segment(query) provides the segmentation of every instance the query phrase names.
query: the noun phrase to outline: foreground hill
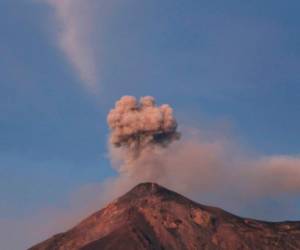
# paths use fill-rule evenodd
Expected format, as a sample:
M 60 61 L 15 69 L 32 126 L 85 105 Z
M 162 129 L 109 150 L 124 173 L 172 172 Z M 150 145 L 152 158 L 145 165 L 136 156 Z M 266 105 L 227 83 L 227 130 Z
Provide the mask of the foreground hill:
M 99 211 L 95 213 L 67 232 L 59 234 L 29 249 L 32 250 L 151 250 L 169 250 L 174 249 L 183 250 L 204 249 L 209 250 L 234 249 L 253 249 L 257 250 L 264 249 L 277 250 L 300 249 L 300 222 L 284 222 L 272 223 L 238 217 L 218 208 L 201 205 L 165 188 L 153 183 L 144 183 L 138 185 L 126 194 Z

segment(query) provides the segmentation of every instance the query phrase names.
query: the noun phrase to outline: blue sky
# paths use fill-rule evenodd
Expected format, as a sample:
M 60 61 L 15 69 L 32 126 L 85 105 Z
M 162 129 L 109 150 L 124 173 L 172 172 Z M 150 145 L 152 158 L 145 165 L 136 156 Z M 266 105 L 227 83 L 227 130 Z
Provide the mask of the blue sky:
M 0 112 L 0 217 L 6 219 L 27 217 L 47 206 L 62 206 L 73 190 L 83 185 L 100 181 L 115 174 L 110 167 L 106 148 L 108 131 L 106 123 L 106 115 L 116 99 L 125 94 L 138 96 L 153 95 L 160 103 L 170 103 L 174 108 L 179 121 L 201 126 L 213 126 L 217 124 L 230 130 L 245 148 L 266 155 L 281 154 L 298 155 L 300 146 L 299 134 L 300 120 L 300 81 L 299 68 L 300 62 L 299 1 L 219 1 L 213 0 L 167 1 L 118 1 L 77 1 L 82 9 L 76 7 L 74 16 L 65 17 L 71 27 L 79 26 L 81 42 L 77 43 L 71 54 L 78 50 L 95 69 L 91 78 L 96 89 L 89 86 L 78 70 L 82 65 L 67 54 L 59 44 L 59 37 L 63 29 L 53 7 L 41 1 L 21 0 L 1 0 L 0 5 Z M 300 218 L 300 213 L 292 219 Z

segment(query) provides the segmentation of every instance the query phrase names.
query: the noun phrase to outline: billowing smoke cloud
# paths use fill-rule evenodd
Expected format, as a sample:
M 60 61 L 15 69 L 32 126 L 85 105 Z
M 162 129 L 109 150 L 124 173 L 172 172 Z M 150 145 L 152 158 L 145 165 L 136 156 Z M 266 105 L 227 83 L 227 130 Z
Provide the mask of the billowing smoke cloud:
M 177 123 L 171 107 L 166 104 L 160 106 L 156 106 L 154 98 L 150 96 L 142 97 L 139 102 L 133 96 L 125 96 L 116 102 L 115 108 L 111 110 L 107 117 L 107 121 L 110 128 L 111 129 L 110 140 L 111 145 L 116 148 L 121 148 L 118 152 L 123 161 L 122 167 L 119 170 L 134 173 L 134 168 L 141 158 L 142 159 L 153 154 L 158 150 L 160 150 L 166 147 L 175 140 L 179 139 L 180 135 L 177 131 Z
M 91 0 L 45 0 L 49 5 L 54 8 L 58 33 L 58 40 L 60 48 L 79 75 L 81 79 L 89 91 L 94 92 L 97 90 L 98 73 L 96 66 L 96 60 L 94 47 L 91 43 L 91 35 L 94 31 L 93 19 L 93 7 L 91 4 Z
M 296 156 L 262 156 L 250 154 L 240 149 L 241 147 L 231 139 L 211 136 L 207 137 L 205 131 L 194 129 L 186 129 L 182 125 L 183 134 L 182 138 L 178 140 L 177 124 L 172 111 L 168 105 L 156 106 L 153 97 L 146 97 L 137 102 L 135 98 L 126 96 L 120 99 L 113 110 L 108 114 L 108 123 L 111 129 L 110 140 L 110 154 L 113 165 L 120 171 L 118 177 L 107 182 L 107 192 L 114 197 L 120 195 L 126 190 L 140 182 L 150 181 L 159 183 L 199 201 L 216 205 L 244 215 L 267 219 L 282 218 L 283 214 L 279 212 L 284 204 L 272 209 L 273 213 L 263 214 L 264 210 L 256 209 L 263 207 L 261 200 L 272 199 L 280 199 L 297 195 L 300 188 L 300 158 Z

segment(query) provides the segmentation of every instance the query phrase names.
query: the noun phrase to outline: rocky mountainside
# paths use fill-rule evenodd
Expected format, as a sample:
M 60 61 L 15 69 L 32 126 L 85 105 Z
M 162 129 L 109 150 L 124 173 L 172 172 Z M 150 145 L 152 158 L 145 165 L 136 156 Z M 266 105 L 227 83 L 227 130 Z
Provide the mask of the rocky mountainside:
M 174 249 L 183 250 L 204 249 L 209 250 L 234 249 L 253 249 L 257 250 L 264 249 L 277 250 L 300 249 L 300 222 L 283 222 L 273 223 L 238 217 L 218 208 L 201 205 L 165 188 L 153 183 L 144 183 L 138 185 L 126 194 L 99 211 L 95 213 L 70 230 L 55 236 L 29 249 L 32 250 L 157 250 L 169 250 Z

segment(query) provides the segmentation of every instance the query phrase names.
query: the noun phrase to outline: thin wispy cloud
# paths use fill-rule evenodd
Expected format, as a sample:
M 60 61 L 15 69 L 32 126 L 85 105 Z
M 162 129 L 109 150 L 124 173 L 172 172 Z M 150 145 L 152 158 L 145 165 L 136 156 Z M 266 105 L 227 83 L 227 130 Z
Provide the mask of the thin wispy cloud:
M 55 23 L 57 31 L 57 40 L 59 47 L 73 67 L 77 73 L 85 87 L 91 92 L 97 92 L 99 87 L 98 71 L 95 47 L 92 43 L 92 35 L 94 32 L 94 17 L 92 0 L 47 0 L 47 4 L 54 10 L 55 19 Z

